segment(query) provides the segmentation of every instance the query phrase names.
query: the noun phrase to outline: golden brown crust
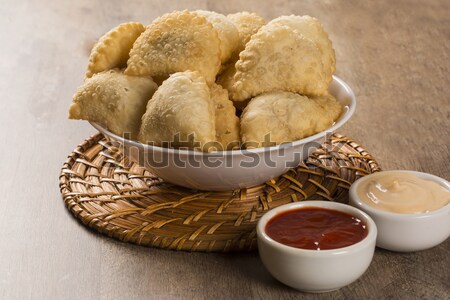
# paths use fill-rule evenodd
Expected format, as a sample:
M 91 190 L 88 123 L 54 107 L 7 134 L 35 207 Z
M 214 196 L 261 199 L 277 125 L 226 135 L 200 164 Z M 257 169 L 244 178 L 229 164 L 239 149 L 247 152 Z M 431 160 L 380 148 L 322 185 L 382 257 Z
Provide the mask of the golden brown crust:
M 234 24 L 238 30 L 240 39 L 239 52 L 245 48 L 246 43 L 250 40 L 251 36 L 255 34 L 260 28 L 266 24 L 266 20 L 258 15 L 254 13 L 244 12 L 240 12 L 236 13 L 227 15 L 227 18 L 231 20 Z
M 291 28 L 283 25 L 268 23 L 259 30 L 250 40 L 247 44 L 244 51 L 241 52 L 239 61 L 235 64 L 236 70 L 231 95 L 234 101 L 241 101 L 263 93 L 277 90 L 295 92 L 310 95 L 323 95 L 327 93 L 328 85 L 324 71 L 320 51 L 314 42 L 302 36 Z
M 156 90 L 157 86 L 150 77 L 125 76 L 121 71 L 115 69 L 95 74 L 86 80 L 78 89 L 73 98 L 73 101 L 69 109 L 69 119 L 80 119 L 92 121 L 101 124 L 114 133 L 121 136 L 126 133 L 129 133 L 132 139 L 136 139 L 140 124 L 140 120 L 145 111 L 146 104 Z
M 89 58 L 89 62 L 85 76 L 87 78 L 88 78 L 97 73 L 115 68 L 121 68 L 126 67 L 127 60 L 129 59 L 129 53 L 135 41 L 139 36 L 145 30 L 145 26 L 143 24 L 136 22 L 127 22 L 119 25 L 101 37 L 98 42 L 94 45 Z
M 315 96 L 310 98 L 314 101 L 324 109 L 328 117 L 334 121 L 338 119 L 342 112 L 342 107 L 337 101 L 333 95 L 329 94 L 322 96 Z
M 229 96 L 232 98 L 232 91 L 233 93 L 232 87 L 234 83 L 234 75 L 236 74 L 235 63 L 235 62 L 230 63 L 225 65 L 222 65 L 223 69 L 221 73 L 217 78 L 216 83 L 219 84 L 228 91 Z
M 240 45 L 239 33 L 237 29 L 233 23 L 225 16 L 221 14 L 212 11 L 198 10 L 194 12 L 205 17 L 212 25 L 217 31 L 220 42 L 220 48 L 221 52 L 220 56 L 222 64 L 226 63 L 230 58 L 236 49 Z
M 335 72 L 336 66 L 335 52 L 332 46 L 332 43 L 324 29 L 322 23 L 317 19 L 306 15 L 304 16 L 298 16 L 292 15 L 290 16 L 281 16 L 271 21 L 270 23 L 288 26 L 295 30 L 300 34 L 314 42 L 319 49 L 321 53 L 324 70 L 328 84 L 331 82 L 333 73 Z
M 294 141 L 314 134 L 327 129 L 332 125 L 338 103 L 333 99 L 326 97 L 321 98 L 320 103 L 305 96 L 294 93 L 286 92 L 273 92 L 266 93 L 252 99 L 244 111 L 241 117 L 241 135 L 243 143 L 255 147 L 272 146 L 266 142 L 270 140 L 274 144 L 280 144 L 286 142 Z
M 167 76 L 174 73 L 190 70 L 199 72 L 209 84 L 213 83 L 220 67 L 220 41 L 217 32 L 206 18 L 195 13 L 186 11 L 175 11 L 157 18 L 136 41 L 133 46 L 125 73 L 131 75 Z
M 213 101 L 215 108 L 215 117 L 216 137 L 216 141 L 222 145 L 222 149 L 218 150 L 231 150 L 239 148 L 240 134 L 240 123 L 239 119 L 236 115 L 236 110 L 234 106 L 233 107 L 233 102 L 229 99 L 227 90 L 222 88 L 220 85 L 214 84 L 211 87 L 211 97 Z
M 186 71 L 172 74 L 168 79 L 163 82 L 147 105 L 146 111 L 142 118 L 142 123 L 139 135 L 139 140 L 143 143 L 152 143 L 158 146 L 162 146 L 166 143 L 170 143 L 175 148 L 185 147 L 191 149 L 201 149 L 207 151 L 206 146 L 208 142 L 213 142 L 215 138 L 214 106 L 210 97 L 210 90 L 203 77 L 197 72 Z

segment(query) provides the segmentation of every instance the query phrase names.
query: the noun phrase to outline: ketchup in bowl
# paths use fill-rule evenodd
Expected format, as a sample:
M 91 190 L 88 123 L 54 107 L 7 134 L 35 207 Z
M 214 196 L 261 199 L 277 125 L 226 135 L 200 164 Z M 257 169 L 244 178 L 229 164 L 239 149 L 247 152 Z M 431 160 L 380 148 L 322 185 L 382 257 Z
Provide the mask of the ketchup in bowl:
M 306 207 L 283 212 L 278 214 L 268 221 L 265 230 L 268 236 L 274 240 L 285 245 L 297 248 L 312 250 L 326 250 L 346 247 L 357 243 L 365 238 L 368 234 L 367 225 L 361 220 L 349 214 L 335 210 L 317 207 Z

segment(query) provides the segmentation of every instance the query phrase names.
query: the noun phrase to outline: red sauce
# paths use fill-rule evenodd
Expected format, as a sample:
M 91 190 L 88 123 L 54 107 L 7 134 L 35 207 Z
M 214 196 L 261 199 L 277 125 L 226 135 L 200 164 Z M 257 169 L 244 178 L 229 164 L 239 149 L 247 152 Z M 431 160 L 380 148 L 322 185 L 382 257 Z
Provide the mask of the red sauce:
M 297 248 L 316 250 L 326 250 L 340 248 L 352 245 L 360 241 L 366 237 L 368 232 L 366 224 L 357 218 L 349 214 L 335 210 L 315 207 L 307 207 L 281 213 L 270 219 L 265 228 L 266 233 L 274 240 L 285 245 Z

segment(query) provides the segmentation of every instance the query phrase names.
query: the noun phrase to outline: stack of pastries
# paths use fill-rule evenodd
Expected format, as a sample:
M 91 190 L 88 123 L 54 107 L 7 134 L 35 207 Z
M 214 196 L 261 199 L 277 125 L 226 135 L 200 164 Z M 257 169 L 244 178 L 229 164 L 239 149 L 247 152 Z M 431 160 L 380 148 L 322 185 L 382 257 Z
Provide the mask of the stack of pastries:
M 134 22 L 121 24 L 104 35 L 92 49 L 84 81 L 75 94 L 69 110 L 69 118 L 87 120 L 98 123 L 117 135 L 125 136 L 143 143 L 166 147 L 184 148 L 202 151 L 217 151 L 270 146 L 300 139 L 329 128 L 340 115 L 342 108 L 333 96 L 327 92 L 335 69 L 335 54 L 331 42 L 320 21 L 310 16 L 281 16 L 267 23 L 263 18 L 253 13 L 241 12 L 225 16 L 215 12 L 199 11 L 175 11 L 157 18 L 148 26 Z

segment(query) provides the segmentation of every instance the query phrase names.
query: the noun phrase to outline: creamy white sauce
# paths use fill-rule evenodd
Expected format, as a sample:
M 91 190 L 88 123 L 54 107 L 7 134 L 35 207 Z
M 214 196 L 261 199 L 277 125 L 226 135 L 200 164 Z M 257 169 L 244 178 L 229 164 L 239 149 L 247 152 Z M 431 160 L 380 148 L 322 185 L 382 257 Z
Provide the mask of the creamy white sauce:
M 358 187 L 357 193 L 360 199 L 365 203 L 381 210 L 407 214 L 424 213 L 436 210 L 447 205 L 450 201 L 450 191 L 444 187 L 432 181 L 420 178 L 412 174 L 399 171 L 386 173 L 381 172 L 369 179 L 362 182 Z

